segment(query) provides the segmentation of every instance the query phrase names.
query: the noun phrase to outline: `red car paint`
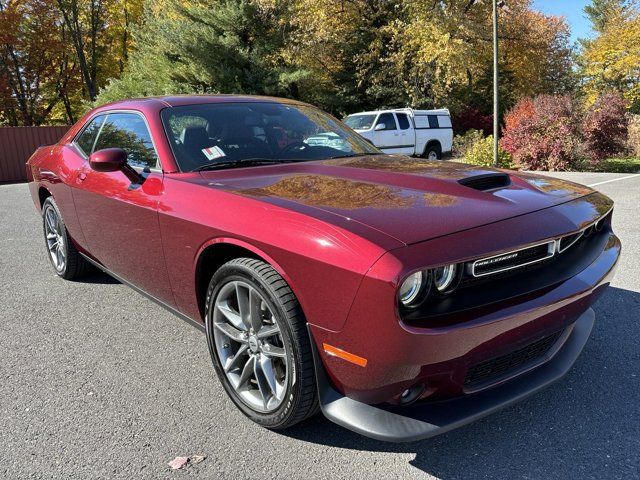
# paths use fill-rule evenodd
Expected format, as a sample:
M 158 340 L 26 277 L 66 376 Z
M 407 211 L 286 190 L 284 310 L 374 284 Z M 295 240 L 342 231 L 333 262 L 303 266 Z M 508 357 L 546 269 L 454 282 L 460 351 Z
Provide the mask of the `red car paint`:
M 396 289 L 404 277 L 415 270 L 497 254 L 574 232 L 611 210 L 612 201 L 588 188 L 560 180 L 512 172 L 510 186 L 482 192 L 462 185 L 457 181 L 494 171 L 490 169 L 447 162 L 429 162 L 397 156 L 362 157 L 189 173 L 179 172 L 159 116 L 162 109 L 183 105 L 222 102 L 287 102 L 279 99 L 225 96 L 195 97 L 186 96 L 125 101 L 100 107 L 88 113 L 57 145 L 38 150 L 29 161 L 31 194 L 38 209 L 44 195 L 54 195 L 71 237 L 81 251 L 133 285 L 202 325 L 203 295 L 198 278 L 203 254 L 220 252 L 231 244 L 267 261 L 285 278 L 300 302 L 327 371 L 336 388 L 351 397 L 368 403 L 393 402 L 404 389 L 421 382 L 428 386 L 425 394 L 436 398 L 466 394 L 462 381 L 470 365 L 509 351 L 529 341 L 570 324 L 593 303 L 612 276 L 621 246 L 613 233 L 595 261 L 576 276 L 543 291 L 478 308 L 450 320 L 405 322 L 399 314 Z M 109 110 L 133 110 L 145 115 L 163 171 L 152 171 L 139 189 L 129 189 L 130 181 L 120 172 L 95 172 L 71 141 L 92 116 Z M 367 360 L 364 367 L 324 353 L 324 343 Z

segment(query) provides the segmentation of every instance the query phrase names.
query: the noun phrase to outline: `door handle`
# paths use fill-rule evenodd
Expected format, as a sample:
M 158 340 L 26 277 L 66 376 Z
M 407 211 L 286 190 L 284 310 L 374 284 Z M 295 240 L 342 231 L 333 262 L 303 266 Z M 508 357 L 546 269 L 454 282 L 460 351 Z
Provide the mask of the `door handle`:
M 87 174 L 83 172 L 79 172 L 81 173 L 78 173 L 77 178 L 78 183 L 83 182 L 86 178 Z

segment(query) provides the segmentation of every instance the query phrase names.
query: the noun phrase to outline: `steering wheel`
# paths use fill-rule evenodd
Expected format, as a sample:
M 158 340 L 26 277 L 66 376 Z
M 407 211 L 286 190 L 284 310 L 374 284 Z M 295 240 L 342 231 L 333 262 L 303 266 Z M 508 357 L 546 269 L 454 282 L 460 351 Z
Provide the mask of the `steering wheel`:
M 294 150 L 302 150 L 309 147 L 309 145 L 301 141 L 295 141 L 293 142 L 288 144 L 280 150 L 279 154 L 289 153 Z

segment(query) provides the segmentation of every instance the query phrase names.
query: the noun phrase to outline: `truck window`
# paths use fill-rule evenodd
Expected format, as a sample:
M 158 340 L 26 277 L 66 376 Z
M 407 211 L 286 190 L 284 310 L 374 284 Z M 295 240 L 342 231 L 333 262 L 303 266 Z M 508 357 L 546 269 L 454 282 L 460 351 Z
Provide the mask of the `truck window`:
M 395 130 L 397 129 L 396 124 L 394 117 L 392 113 L 384 113 L 379 115 L 379 117 L 375 125 L 384 124 L 385 126 L 386 127 L 382 130 Z
M 371 128 L 376 116 L 375 114 L 367 114 L 363 115 L 351 115 L 345 118 L 344 123 L 351 128 L 355 130 L 368 130 Z
M 442 128 L 452 128 L 451 120 L 449 116 L 441 115 L 438 116 L 439 127 Z
M 410 125 L 409 120 L 407 114 L 401 113 L 396 113 L 396 115 L 400 129 L 405 130 L 410 128 Z
M 428 115 L 429 124 L 429 128 L 439 128 L 439 126 L 438 117 L 435 115 Z

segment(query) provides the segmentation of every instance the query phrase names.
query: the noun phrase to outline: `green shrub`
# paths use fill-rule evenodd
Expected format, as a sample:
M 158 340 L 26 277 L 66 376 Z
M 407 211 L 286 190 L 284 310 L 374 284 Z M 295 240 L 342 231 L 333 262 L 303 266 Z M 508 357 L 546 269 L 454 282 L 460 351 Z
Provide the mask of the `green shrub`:
M 493 166 L 493 136 L 491 135 L 484 138 L 481 138 L 467 148 L 464 158 L 464 162 L 472 164 L 486 166 Z M 501 148 L 499 148 L 498 157 L 498 166 L 501 168 L 513 168 L 513 165 L 510 154 L 505 151 Z
M 578 165 L 578 171 L 589 171 L 615 173 L 640 173 L 640 157 L 625 157 L 623 158 L 613 158 L 601 160 L 595 164 L 591 161 L 587 160 Z
M 479 141 L 483 139 L 483 134 L 481 130 L 469 129 L 464 134 L 460 135 L 456 135 L 453 140 L 452 151 L 453 157 L 460 158 L 465 156 L 469 148 Z

